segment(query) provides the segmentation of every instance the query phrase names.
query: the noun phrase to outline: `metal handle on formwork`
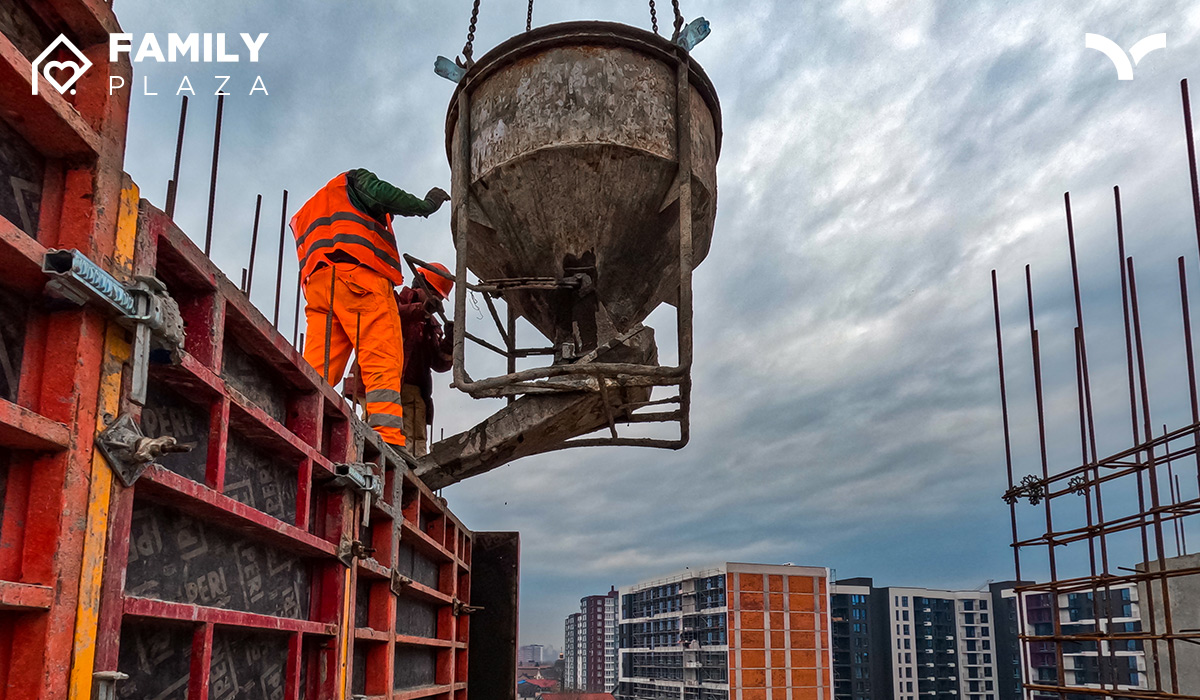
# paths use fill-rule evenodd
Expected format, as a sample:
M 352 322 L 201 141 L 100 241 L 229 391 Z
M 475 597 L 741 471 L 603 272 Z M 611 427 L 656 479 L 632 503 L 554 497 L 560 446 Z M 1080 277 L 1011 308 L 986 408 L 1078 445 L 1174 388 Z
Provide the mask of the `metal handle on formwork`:
M 79 305 L 92 303 L 104 309 L 120 323 L 134 332 L 132 385 L 130 399 L 141 406 L 145 404 L 152 333 L 172 348 L 183 347 L 185 335 L 183 321 L 177 302 L 170 297 L 163 282 L 151 277 L 138 277 L 133 284 L 125 285 L 76 249 L 67 250 L 51 249 L 44 254 L 42 271 L 51 277 L 46 288 Z

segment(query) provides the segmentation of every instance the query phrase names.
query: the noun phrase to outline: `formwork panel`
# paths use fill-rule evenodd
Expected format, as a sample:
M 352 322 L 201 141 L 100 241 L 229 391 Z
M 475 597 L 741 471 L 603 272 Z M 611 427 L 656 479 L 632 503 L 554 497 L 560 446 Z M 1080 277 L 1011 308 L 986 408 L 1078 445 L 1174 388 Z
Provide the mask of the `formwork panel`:
M 184 625 L 129 621 L 122 630 L 123 643 L 120 655 L 119 670 L 130 677 L 117 686 L 117 697 L 122 700 L 143 700 L 150 698 L 165 700 L 186 700 L 188 682 L 190 673 L 193 632 Z
M 106 587 L 108 644 L 123 651 L 106 654 L 100 667 L 129 663 L 126 644 L 137 644 L 145 629 L 185 628 L 191 655 L 185 683 L 194 698 L 340 698 L 346 690 L 373 698 L 450 696 L 465 687 L 469 604 L 471 535 L 395 453 L 388 451 L 290 344 L 161 212 L 143 202 L 139 222 L 141 265 L 160 276 L 180 303 L 189 339 L 180 353 L 151 368 L 151 390 L 139 417 L 147 435 L 172 435 L 193 450 L 165 456 L 115 497 Z M 368 523 L 363 524 L 362 499 L 333 481 L 336 464 L 370 462 L 386 484 L 383 495 L 372 500 Z

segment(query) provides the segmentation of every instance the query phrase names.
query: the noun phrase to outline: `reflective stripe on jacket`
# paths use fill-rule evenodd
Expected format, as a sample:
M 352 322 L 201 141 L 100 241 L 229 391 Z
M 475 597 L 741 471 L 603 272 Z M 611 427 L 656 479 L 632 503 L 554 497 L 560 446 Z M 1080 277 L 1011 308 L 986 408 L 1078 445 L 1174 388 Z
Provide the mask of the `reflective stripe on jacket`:
M 356 208 L 348 196 L 348 176 L 344 173 L 335 177 L 305 203 L 291 220 L 291 227 L 296 240 L 302 279 L 306 280 L 322 261 L 329 264 L 335 261 L 328 255 L 335 251 L 344 252 L 397 285 L 403 284 L 403 271 L 401 258 L 389 217 L 385 225 Z

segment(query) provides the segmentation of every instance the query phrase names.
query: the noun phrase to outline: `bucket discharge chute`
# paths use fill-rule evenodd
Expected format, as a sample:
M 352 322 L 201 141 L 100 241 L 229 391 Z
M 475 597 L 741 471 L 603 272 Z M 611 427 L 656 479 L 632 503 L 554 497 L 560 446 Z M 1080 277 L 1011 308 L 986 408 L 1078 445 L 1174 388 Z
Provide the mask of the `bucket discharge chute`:
M 474 397 L 521 397 L 484 424 L 438 444 L 419 470 L 431 484 L 445 485 L 527 454 L 578 445 L 637 445 L 677 448 L 686 443 L 691 357 L 691 273 L 709 251 L 716 206 L 716 164 L 722 139 L 719 106 L 712 84 L 680 44 L 630 26 L 603 22 L 573 22 L 531 30 L 496 47 L 462 74 L 447 118 L 447 150 L 452 169 L 453 233 L 458 255 L 456 277 L 463 282 L 470 271 L 479 282 L 457 286 L 454 384 Z M 550 366 L 516 372 L 515 358 L 532 354 L 517 347 L 511 322 L 499 353 L 509 355 L 508 374 L 475 381 L 464 366 L 464 343 L 478 340 L 465 325 L 468 287 L 485 295 L 498 328 L 504 325 L 491 299 L 501 299 L 550 341 L 541 352 L 554 359 Z M 652 331 L 640 324 L 663 301 L 678 307 L 679 363 L 673 367 L 659 367 Z M 616 424 L 678 422 L 679 439 L 623 438 Z M 653 386 L 678 387 L 678 395 L 650 402 Z M 572 440 L 604 427 L 607 437 Z

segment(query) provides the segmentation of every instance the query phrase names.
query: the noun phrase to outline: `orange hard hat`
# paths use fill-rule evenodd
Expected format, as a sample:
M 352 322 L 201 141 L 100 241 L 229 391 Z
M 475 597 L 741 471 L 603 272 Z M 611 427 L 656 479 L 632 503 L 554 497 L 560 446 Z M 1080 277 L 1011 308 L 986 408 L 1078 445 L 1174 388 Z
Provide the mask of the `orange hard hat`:
M 448 275 L 452 275 L 447 267 L 437 262 L 428 264 L 428 269 L 423 266 L 418 268 L 418 271 L 431 288 L 433 288 L 442 298 L 447 300 L 454 285 L 454 281 L 429 270 L 435 269 Z

